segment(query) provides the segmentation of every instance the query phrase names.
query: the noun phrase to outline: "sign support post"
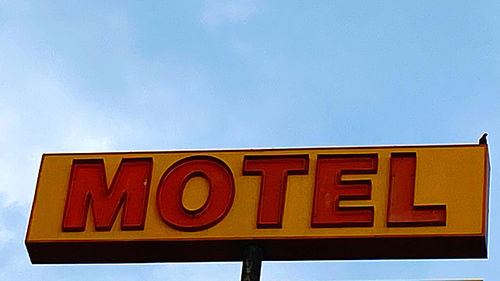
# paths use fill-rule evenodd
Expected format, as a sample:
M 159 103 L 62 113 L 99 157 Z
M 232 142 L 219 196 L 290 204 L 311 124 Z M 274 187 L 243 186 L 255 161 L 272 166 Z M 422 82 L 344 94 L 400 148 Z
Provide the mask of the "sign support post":
M 243 253 L 243 259 L 242 268 L 241 281 L 259 281 L 260 279 L 261 268 L 263 255 L 263 251 L 262 248 L 256 245 L 249 245 L 244 248 Z

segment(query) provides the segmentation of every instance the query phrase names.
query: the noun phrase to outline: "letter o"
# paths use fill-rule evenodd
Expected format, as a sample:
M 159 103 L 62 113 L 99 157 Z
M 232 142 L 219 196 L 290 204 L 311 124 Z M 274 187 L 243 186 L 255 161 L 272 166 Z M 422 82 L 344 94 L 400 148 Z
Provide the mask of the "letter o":
M 158 187 L 157 196 L 157 205 L 161 218 L 172 228 L 184 231 L 197 231 L 209 228 L 221 221 L 228 213 L 232 205 L 234 198 L 234 181 L 232 173 L 228 166 L 223 162 L 216 158 L 208 156 L 193 156 L 178 161 L 171 166 L 163 175 Z M 189 210 L 184 207 L 182 200 L 182 195 L 187 182 L 192 178 L 197 176 L 205 177 L 209 184 L 209 194 L 203 206 L 196 210 Z

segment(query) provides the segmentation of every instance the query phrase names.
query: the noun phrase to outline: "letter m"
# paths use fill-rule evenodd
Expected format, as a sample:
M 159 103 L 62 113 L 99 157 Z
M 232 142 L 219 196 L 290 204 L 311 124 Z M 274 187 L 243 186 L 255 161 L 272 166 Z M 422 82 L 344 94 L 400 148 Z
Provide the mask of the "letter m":
M 144 225 L 152 170 L 152 158 L 130 158 L 122 160 L 110 186 L 107 185 L 104 163 L 103 159 L 79 159 L 73 160 L 70 176 L 62 227 L 62 231 L 68 232 L 72 231 L 77 232 L 85 230 L 89 208 L 91 206 L 95 229 L 99 231 L 107 231 L 111 229 L 121 207 L 123 206 L 121 225 L 121 230 L 137 230 L 144 229 Z

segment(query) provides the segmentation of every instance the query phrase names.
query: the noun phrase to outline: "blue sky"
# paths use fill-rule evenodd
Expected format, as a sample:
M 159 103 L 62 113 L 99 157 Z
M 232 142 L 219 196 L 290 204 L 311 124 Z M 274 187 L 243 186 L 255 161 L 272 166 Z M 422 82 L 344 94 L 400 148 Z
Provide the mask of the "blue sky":
M 414 144 L 474 143 L 485 130 L 490 133 L 491 184 L 489 260 L 313 262 L 264 262 L 262 280 L 346 280 L 480 278 L 497 281 L 499 275 L 500 247 L 500 193 L 498 189 L 497 170 L 500 127 L 500 3 L 496 1 L 269 1 L 258 0 L 206 1 L 22 1 L 0 0 L 0 144 L 3 148 L 0 159 L 0 280 L 236 280 L 240 273 L 240 263 L 53 266 L 31 266 L 23 242 L 41 154 L 45 152 L 161 150 L 179 149 Z

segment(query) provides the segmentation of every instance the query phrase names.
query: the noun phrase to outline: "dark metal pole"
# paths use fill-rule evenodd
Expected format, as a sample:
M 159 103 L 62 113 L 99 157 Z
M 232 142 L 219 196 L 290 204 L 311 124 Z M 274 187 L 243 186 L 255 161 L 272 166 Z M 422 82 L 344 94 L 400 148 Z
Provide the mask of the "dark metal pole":
M 244 248 L 243 253 L 243 261 L 242 268 L 241 281 L 259 281 L 260 279 L 261 268 L 263 255 L 263 251 L 261 247 L 254 245 L 249 245 Z

